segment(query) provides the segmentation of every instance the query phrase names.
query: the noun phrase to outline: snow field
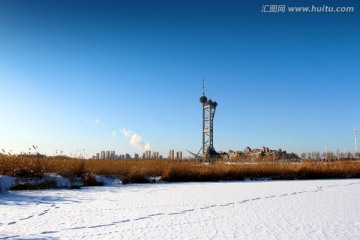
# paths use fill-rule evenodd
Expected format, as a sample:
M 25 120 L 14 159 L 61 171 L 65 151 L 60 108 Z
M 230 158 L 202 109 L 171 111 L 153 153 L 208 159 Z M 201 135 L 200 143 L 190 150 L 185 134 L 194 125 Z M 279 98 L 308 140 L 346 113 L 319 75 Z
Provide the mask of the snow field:
M 123 185 L 108 187 L 94 187 L 75 190 L 19 191 L 0 195 L 0 239 L 360 239 L 360 179 L 349 180 L 287 181 L 239 182 L 143 184 Z

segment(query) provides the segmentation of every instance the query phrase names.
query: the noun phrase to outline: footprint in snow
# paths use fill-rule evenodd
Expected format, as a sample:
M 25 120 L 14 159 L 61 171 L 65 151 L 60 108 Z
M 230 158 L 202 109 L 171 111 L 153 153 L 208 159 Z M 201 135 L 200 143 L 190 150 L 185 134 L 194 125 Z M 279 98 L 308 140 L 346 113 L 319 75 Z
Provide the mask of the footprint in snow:
M 182 214 L 180 212 L 177 212 L 173 213 L 169 213 L 166 215 L 175 215 Z
M 46 214 L 49 210 L 46 210 L 41 213 L 37 215 L 40 216 L 41 216 Z
M 206 206 L 204 207 L 199 208 L 201 209 L 208 209 L 210 207 Z
M 183 214 L 189 212 L 194 211 L 194 209 L 187 209 L 189 210 L 184 210 L 179 213 Z
M 85 229 L 86 227 L 87 226 L 83 226 L 81 227 L 77 227 L 65 229 L 68 230 L 72 230 Z
M 309 191 L 302 191 L 298 192 L 299 194 L 303 193 L 307 193 Z
M 233 203 L 227 203 L 225 204 L 219 205 L 220 207 L 224 207 L 229 206 L 235 204 Z
M 32 215 L 28 216 L 29 217 L 18 219 L 21 220 L 25 220 L 29 219 L 33 217 L 33 215 Z
M 150 217 L 157 216 L 164 215 L 164 213 L 155 213 L 157 214 L 153 214 L 147 215 Z
M 90 228 L 95 228 L 104 227 L 116 225 L 113 223 L 111 223 L 109 224 L 98 225 L 87 227 Z
M 43 231 L 45 232 L 41 232 L 41 234 L 45 234 L 58 233 L 58 231 Z
M 274 198 L 276 196 L 274 195 L 270 196 L 264 198 Z
M 135 221 L 151 218 L 149 217 L 142 217 L 134 219 L 134 221 Z
M 121 223 L 130 222 L 130 219 L 125 219 L 127 220 L 124 220 L 113 222 L 114 224 Z
M 212 208 L 218 206 L 216 205 L 211 205 L 209 206 L 202 207 L 199 209 L 207 209 Z

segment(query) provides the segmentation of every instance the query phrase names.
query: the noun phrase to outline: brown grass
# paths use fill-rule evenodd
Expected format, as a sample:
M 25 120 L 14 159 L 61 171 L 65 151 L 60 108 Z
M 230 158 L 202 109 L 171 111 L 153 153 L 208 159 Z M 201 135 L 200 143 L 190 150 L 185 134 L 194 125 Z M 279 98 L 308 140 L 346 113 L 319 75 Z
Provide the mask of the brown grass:
M 148 177 L 155 176 L 161 176 L 161 180 L 172 182 L 185 181 L 204 181 L 237 180 L 266 178 L 277 179 L 312 179 L 335 178 L 360 178 L 360 161 L 349 160 L 345 161 L 323 162 L 313 162 L 307 161 L 299 163 L 279 162 L 260 162 L 251 164 L 238 162 L 231 164 L 224 162 L 217 162 L 210 164 L 206 164 L 187 161 L 155 160 L 87 160 L 75 158 L 70 158 L 62 156 L 48 157 L 44 158 L 24 155 L 18 156 L 0 155 L 0 174 L 26 178 L 31 176 L 40 177 L 47 172 L 55 173 L 69 178 L 80 177 L 87 181 L 87 185 L 97 185 L 94 181 L 94 175 L 112 175 L 121 176 L 124 183 L 135 182 L 148 182 Z
M 247 178 L 253 179 L 268 178 L 280 180 L 301 179 L 312 179 L 335 178 L 360 178 L 360 162 L 343 161 L 345 162 L 319 163 L 310 162 L 296 163 L 267 163 L 245 164 L 230 164 L 218 163 L 207 165 L 196 165 L 187 163 L 182 165 L 175 164 L 170 166 L 161 176 L 164 181 L 207 181 L 230 180 L 243 180 Z

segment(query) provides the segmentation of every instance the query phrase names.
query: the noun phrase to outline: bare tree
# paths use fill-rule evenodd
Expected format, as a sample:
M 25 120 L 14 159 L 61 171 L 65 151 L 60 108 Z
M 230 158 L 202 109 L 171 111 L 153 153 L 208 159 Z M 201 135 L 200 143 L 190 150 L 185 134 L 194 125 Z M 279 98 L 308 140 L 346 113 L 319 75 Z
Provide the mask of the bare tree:
M 335 154 L 333 152 L 329 151 L 326 153 L 326 157 L 328 161 L 332 161 L 335 160 Z
M 312 152 L 312 158 L 318 160 L 320 160 L 320 152 Z

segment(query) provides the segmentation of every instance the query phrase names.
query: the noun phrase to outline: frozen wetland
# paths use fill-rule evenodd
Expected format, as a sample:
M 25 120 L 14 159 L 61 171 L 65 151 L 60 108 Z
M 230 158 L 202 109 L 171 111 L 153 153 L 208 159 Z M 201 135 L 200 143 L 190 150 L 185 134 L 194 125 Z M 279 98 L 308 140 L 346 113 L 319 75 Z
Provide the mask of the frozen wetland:
M 102 187 L 91 187 L 74 190 L 13 191 L 0 195 L 0 239 L 360 239 L 360 179 L 350 179 L 349 180 L 267 181 L 227 182 L 143 184 L 117 185 Z

